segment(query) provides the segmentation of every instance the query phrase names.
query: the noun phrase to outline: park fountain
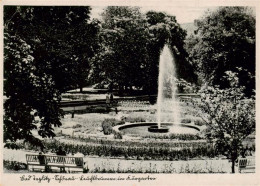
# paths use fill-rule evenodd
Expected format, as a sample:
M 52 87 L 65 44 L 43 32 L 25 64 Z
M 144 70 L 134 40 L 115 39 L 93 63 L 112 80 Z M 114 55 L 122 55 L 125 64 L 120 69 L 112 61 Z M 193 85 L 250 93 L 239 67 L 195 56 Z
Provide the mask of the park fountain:
M 157 122 L 130 123 L 120 126 L 116 126 L 114 129 L 118 131 L 122 130 L 128 133 L 129 128 L 130 133 L 134 133 L 141 134 L 145 133 L 145 127 L 147 132 L 152 133 L 164 133 L 187 134 L 195 134 L 200 130 L 197 126 L 181 123 L 181 119 L 179 103 L 176 99 L 176 93 L 177 91 L 176 80 L 175 59 L 169 47 L 165 45 L 162 51 L 160 56 L 159 67 L 158 88 L 157 103 Z M 170 120 L 170 122 L 166 122 L 164 119 Z M 146 126 L 148 127 L 148 131 L 147 130 Z
M 167 132 L 169 128 L 163 127 L 161 126 L 162 118 L 162 113 L 167 112 L 171 113 L 172 119 L 171 119 L 173 123 L 180 123 L 180 111 L 178 103 L 176 100 L 176 93 L 177 89 L 176 82 L 175 83 L 176 77 L 175 64 L 174 57 L 171 52 L 168 46 L 166 44 L 163 49 L 160 57 L 159 66 L 158 88 L 157 105 L 157 126 L 151 126 L 151 127 L 147 129 L 151 132 Z

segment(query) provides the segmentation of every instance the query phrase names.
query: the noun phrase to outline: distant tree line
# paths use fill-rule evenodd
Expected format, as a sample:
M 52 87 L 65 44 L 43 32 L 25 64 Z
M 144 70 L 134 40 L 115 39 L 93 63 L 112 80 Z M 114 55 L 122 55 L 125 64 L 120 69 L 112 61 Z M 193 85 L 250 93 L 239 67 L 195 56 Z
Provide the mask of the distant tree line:
M 184 40 L 186 36 L 186 31 L 182 29 L 174 17 L 161 12 L 150 11 L 145 14 L 141 14 L 139 7 L 124 7 L 107 7 L 102 14 L 100 34 L 99 33 L 100 43 L 100 48 L 92 60 L 92 66 L 90 76 L 93 82 L 96 83 L 109 85 L 111 89 L 115 88 L 119 89 L 119 93 L 134 89 L 132 88 L 140 89 L 147 93 L 154 94 L 157 92 L 158 69 L 160 53 L 165 44 L 169 45 L 176 59 L 177 67 L 177 71 L 180 77 L 184 77 L 189 81 L 196 82 L 196 77 L 192 70 L 190 63 L 186 60 L 187 54 L 184 48 Z
M 194 70 L 198 76 L 198 84 L 218 85 L 222 88 L 226 88 L 229 86 L 229 82 L 223 77 L 226 71 L 230 71 L 238 73 L 239 85 L 245 87 L 245 92 L 247 96 L 254 94 L 255 86 L 255 66 L 256 56 L 255 51 L 256 47 L 255 32 L 256 29 L 255 24 L 256 20 L 253 11 L 250 7 L 222 7 L 214 11 L 205 13 L 204 17 L 195 21 L 196 29 L 194 34 L 187 38 L 185 48 L 189 55 L 189 61 L 193 64 Z

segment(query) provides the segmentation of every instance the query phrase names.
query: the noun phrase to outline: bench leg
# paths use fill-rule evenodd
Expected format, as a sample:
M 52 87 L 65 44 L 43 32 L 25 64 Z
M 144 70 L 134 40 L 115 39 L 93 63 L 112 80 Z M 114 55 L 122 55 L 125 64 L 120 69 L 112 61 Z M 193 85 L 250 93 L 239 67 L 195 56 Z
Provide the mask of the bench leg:
M 45 172 L 47 173 L 51 172 L 51 170 L 50 166 L 46 165 L 45 166 Z
M 66 173 L 65 168 L 66 167 L 60 167 L 60 172 L 62 173 Z

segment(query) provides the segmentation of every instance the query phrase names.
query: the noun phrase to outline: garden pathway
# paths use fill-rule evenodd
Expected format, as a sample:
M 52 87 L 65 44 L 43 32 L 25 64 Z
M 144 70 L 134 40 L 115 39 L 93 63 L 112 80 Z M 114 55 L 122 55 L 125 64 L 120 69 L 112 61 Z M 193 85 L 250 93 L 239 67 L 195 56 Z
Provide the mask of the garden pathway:
M 86 156 L 88 157 L 84 157 L 84 162 L 86 162 L 85 167 L 89 169 L 90 172 L 102 171 L 104 169 L 107 171 L 116 172 L 114 171 L 121 172 L 127 172 L 127 171 L 131 172 L 135 171 L 140 172 L 162 172 L 185 173 L 189 172 L 200 173 L 208 173 L 212 172 L 217 173 L 230 173 L 231 169 L 231 164 L 228 160 L 224 159 L 214 159 L 200 160 L 178 161 L 166 161 L 144 160 L 133 160 L 117 159 L 101 157 L 92 157 Z M 25 154 L 38 154 L 31 151 L 22 150 L 18 150 L 4 149 L 3 154 L 3 159 L 6 160 L 16 161 L 26 163 Z M 76 154 L 77 157 L 81 154 Z

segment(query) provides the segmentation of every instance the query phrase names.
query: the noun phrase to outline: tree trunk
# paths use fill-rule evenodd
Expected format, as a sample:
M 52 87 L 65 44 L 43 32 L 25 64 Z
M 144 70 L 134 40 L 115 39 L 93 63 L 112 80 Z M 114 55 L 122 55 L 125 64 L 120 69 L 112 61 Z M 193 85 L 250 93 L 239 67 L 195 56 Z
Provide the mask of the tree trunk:
M 232 169 L 232 173 L 235 173 L 235 162 L 238 157 L 238 150 L 237 152 L 238 147 L 236 146 L 232 147 L 236 150 L 232 150 L 234 151 L 231 153 Z
M 119 85 L 119 91 L 118 89 L 119 93 L 118 91 L 120 97 L 121 96 L 123 95 L 123 86 L 121 85 Z
M 232 158 L 232 173 L 235 173 L 235 159 Z
M 113 90 L 113 82 L 111 82 L 109 86 L 109 91 L 112 92 Z
M 81 85 L 80 89 L 80 93 L 84 92 L 83 91 L 83 87 Z

